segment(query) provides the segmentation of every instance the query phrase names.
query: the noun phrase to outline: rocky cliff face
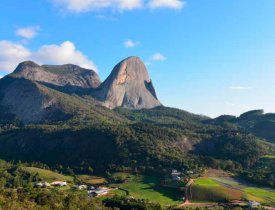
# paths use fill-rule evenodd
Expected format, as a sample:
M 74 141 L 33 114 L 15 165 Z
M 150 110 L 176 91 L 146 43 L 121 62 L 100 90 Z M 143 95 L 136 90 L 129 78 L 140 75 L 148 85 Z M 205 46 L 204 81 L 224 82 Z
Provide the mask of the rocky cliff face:
M 43 122 L 46 120 L 60 120 L 67 119 L 70 114 L 66 114 L 60 105 L 62 105 L 62 100 L 61 102 L 59 95 L 53 94 L 51 90 L 33 81 L 22 78 L 14 78 L 9 76 L 4 78 L 0 83 L 1 88 L 0 93 L 1 97 L 0 102 L 1 109 L 4 109 L 6 113 L 12 113 L 18 119 L 25 123 L 37 122 Z
M 97 91 L 95 95 L 98 100 L 102 102 L 103 105 L 109 108 L 122 107 L 133 109 L 151 108 L 162 105 L 157 98 L 152 82 L 149 77 L 147 70 L 143 62 L 137 57 L 130 57 L 120 62 L 120 63 L 115 66 L 110 75 L 100 86 Z
M 83 88 L 97 88 L 101 83 L 98 74 L 92 70 L 85 69 L 75 65 L 70 64 L 62 65 L 45 65 L 41 66 L 35 63 L 30 61 L 25 61 L 27 62 L 20 63 L 12 75 L 19 78 L 24 78 L 29 80 L 36 81 L 47 84 L 58 86 L 76 87 Z
M 26 123 L 34 123 L 38 122 L 67 119 L 70 116 L 74 116 L 80 109 L 83 115 L 97 108 L 92 105 L 99 104 L 112 109 L 116 107 L 123 107 L 133 109 L 152 108 L 161 105 L 156 96 L 154 88 L 148 74 L 146 67 L 140 59 L 136 57 L 130 57 L 117 64 L 108 78 L 101 84 L 99 77 L 94 71 L 81 68 L 70 64 L 58 66 L 46 65 L 41 66 L 31 61 L 20 63 L 14 72 L 0 80 L 0 110 L 13 114 L 18 119 Z

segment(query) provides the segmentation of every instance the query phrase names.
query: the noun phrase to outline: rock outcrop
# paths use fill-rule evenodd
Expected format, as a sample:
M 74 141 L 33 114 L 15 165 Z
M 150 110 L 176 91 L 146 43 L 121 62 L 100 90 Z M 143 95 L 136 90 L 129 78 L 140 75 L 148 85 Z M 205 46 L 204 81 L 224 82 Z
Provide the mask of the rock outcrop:
M 83 116 L 93 111 L 97 105 L 102 105 L 110 109 L 118 107 L 123 107 L 133 109 L 151 108 L 162 105 L 157 98 L 152 82 L 149 77 L 147 70 L 143 62 L 138 57 L 130 57 L 117 64 L 108 78 L 102 84 L 96 72 L 78 67 L 70 64 L 58 66 L 48 65 L 39 65 L 30 61 L 20 63 L 14 72 L 0 80 L 0 111 L 13 115 L 22 122 L 27 123 L 40 123 L 46 121 L 65 120 L 79 113 Z
M 62 65 L 45 65 L 41 66 L 31 61 L 27 61 L 19 64 L 15 70 L 12 75 L 19 78 L 23 78 L 34 81 L 40 82 L 46 84 L 54 85 L 58 87 L 62 86 L 84 88 L 97 88 L 101 83 L 99 77 L 95 71 L 87 69 L 82 68 L 78 66 L 70 64 Z
M 70 113 L 65 113 L 62 105 L 62 101 L 60 95 L 57 91 L 52 90 L 36 82 L 22 78 L 16 78 L 9 76 L 0 81 L 0 86 L 4 86 L 0 91 L 1 98 L 0 103 L 0 107 L 6 111 L 4 112 L 14 114 L 15 118 L 25 123 L 36 123 L 43 122 L 47 120 L 63 120 L 67 119 L 70 115 Z
M 123 107 L 133 109 L 151 108 L 162 105 L 157 98 L 151 79 L 149 77 L 145 64 L 137 57 L 130 57 L 120 62 L 120 63 L 115 66 L 110 75 L 100 86 L 96 92 L 95 97 L 105 106 L 112 109 L 116 107 Z

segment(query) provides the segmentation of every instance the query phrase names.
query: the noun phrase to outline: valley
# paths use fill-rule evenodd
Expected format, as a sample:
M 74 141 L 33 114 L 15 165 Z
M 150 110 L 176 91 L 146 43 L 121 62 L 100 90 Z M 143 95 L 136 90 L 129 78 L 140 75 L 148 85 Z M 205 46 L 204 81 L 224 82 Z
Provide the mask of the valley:
M 3 200 L 9 200 L 5 193 L 19 193 L 23 188 L 23 196 L 33 195 L 35 202 L 31 203 L 36 208 L 50 205 L 47 201 L 39 203 L 40 196 L 50 196 L 51 192 L 57 193 L 52 199 L 60 198 L 60 206 L 77 204 L 64 203 L 66 199 L 82 199 L 83 205 L 99 205 L 102 209 L 112 207 L 131 209 L 138 205 L 142 209 L 185 209 L 196 207 L 226 208 L 238 206 L 248 209 L 248 201 L 251 200 L 264 206 L 274 207 L 274 191 L 275 145 L 273 141 L 273 131 L 266 127 L 270 131 L 267 136 L 257 130 L 259 124 L 271 125 L 275 119 L 275 114 L 265 114 L 259 110 L 251 111 L 243 114 L 239 117 L 223 116 L 213 119 L 206 116 L 193 114 L 183 110 L 163 106 L 158 100 L 152 82 L 149 77 L 146 67 L 138 57 L 130 57 L 123 60 L 116 65 L 108 78 L 102 83 L 95 72 L 72 65 L 51 66 L 47 65 L 39 65 L 29 61 L 21 63 L 14 72 L 0 80 L 0 158 L 6 161 L 7 173 L 3 170 Z
M 56 170 L 44 169 L 38 167 L 47 167 L 37 164 L 33 167 L 28 164 L 22 163 L 15 165 L 1 161 L 2 168 L 8 169 L 9 173 L 16 174 L 13 180 L 9 178 L 5 178 L 6 192 L 20 193 L 19 197 L 31 192 L 31 196 L 43 196 L 53 192 L 55 196 L 72 196 L 79 199 L 83 199 L 84 203 L 90 201 L 97 202 L 110 203 L 107 205 L 118 205 L 112 202 L 114 202 L 124 198 L 125 196 L 132 201 L 144 203 L 148 202 L 148 205 L 159 205 L 158 209 L 174 209 L 201 208 L 216 208 L 223 209 L 237 207 L 248 208 L 248 200 L 254 200 L 258 202 L 267 209 L 275 208 L 275 190 L 250 183 L 241 179 L 226 171 L 211 169 L 207 169 L 201 176 L 192 178 L 192 181 L 186 186 L 187 191 L 183 188 L 164 186 L 160 177 L 151 175 L 145 175 L 134 172 L 118 172 L 102 176 L 98 176 L 86 174 L 63 174 Z M 90 197 L 90 189 L 95 189 L 94 192 L 104 191 L 105 193 Z M 38 209 L 45 207 L 49 204 L 38 202 L 35 208 Z M 65 182 L 66 186 L 51 186 L 51 183 L 59 183 Z M 50 183 L 46 186 L 40 186 L 39 183 Z M 23 205 L 16 201 L 13 205 Z M 4 183 L 3 176 L 0 183 Z M 26 206 L 31 204 L 23 203 Z M 11 172 L 10 166 L 14 172 Z M 3 169 L 0 172 L 3 173 Z
M 275 26 L 275 0 L 215 0 L 209 1 L 195 0 L 2 0 L 0 6 L 0 210 L 275 210 Z

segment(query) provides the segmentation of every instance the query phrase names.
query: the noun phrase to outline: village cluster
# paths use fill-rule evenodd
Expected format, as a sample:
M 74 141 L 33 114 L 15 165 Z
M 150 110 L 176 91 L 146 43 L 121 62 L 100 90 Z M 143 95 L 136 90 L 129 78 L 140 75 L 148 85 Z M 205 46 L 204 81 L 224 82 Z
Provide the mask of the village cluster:
M 166 176 L 164 180 L 162 180 L 162 186 L 167 187 L 177 188 L 180 189 L 185 190 L 185 196 L 187 196 L 187 197 L 183 197 L 184 202 L 188 201 L 188 196 L 187 189 L 191 186 L 193 182 L 193 178 L 197 177 L 203 171 L 196 171 L 172 170 L 170 174 Z M 34 187 L 39 188 L 47 188 L 64 187 L 68 186 L 73 190 L 86 191 L 88 197 L 97 197 L 106 195 L 114 188 L 101 187 L 97 186 L 97 187 L 84 184 L 75 185 L 71 186 L 65 181 L 55 181 L 50 183 L 46 182 L 39 182 L 34 184 Z M 237 202 L 235 201 L 236 204 L 247 205 L 251 208 L 261 207 L 261 204 L 255 201 L 248 201 L 248 203 L 246 203 L 239 201 Z
M 105 187 L 98 187 L 90 186 L 82 184 L 80 185 L 76 185 L 72 186 L 72 189 L 79 190 L 87 190 L 87 196 L 90 197 L 94 197 L 106 195 L 110 190 L 109 188 Z M 39 188 L 57 187 L 63 187 L 68 186 L 68 183 L 63 181 L 55 181 L 51 183 L 45 182 L 39 182 L 34 184 L 34 187 Z
M 190 171 L 182 170 L 177 170 L 173 169 L 170 174 L 165 176 L 164 180 L 162 180 L 162 186 L 169 187 L 178 188 L 182 188 L 186 186 L 186 185 L 190 180 L 193 177 L 199 176 L 198 174 L 202 173 L 200 172 L 196 172 L 189 170 Z

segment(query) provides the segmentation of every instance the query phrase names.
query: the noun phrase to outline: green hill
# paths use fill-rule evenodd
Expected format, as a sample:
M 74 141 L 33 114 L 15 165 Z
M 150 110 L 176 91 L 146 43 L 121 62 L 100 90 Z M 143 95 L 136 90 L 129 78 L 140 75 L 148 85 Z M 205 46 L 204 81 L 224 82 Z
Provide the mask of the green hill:
M 254 110 L 243 114 L 239 117 L 229 116 L 221 116 L 215 119 L 206 122 L 209 122 L 216 125 L 225 126 L 237 127 L 242 130 L 246 132 L 251 133 L 259 137 L 267 140 L 271 142 L 275 143 L 275 114 L 270 113 L 264 114 L 264 110 Z
M 65 176 L 56 172 L 54 172 L 50 170 L 42 169 L 34 167 L 22 167 L 22 170 L 32 174 L 38 174 L 41 179 L 43 179 L 43 181 L 51 182 L 56 181 L 67 181 L 72 182 L 73 180 L 73 178 L 69 176 Z

